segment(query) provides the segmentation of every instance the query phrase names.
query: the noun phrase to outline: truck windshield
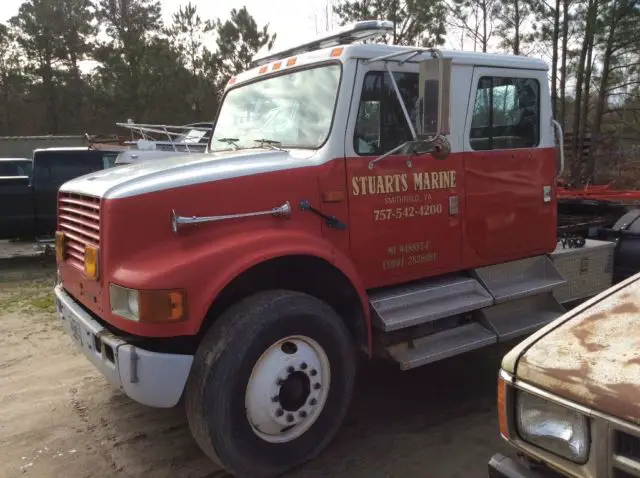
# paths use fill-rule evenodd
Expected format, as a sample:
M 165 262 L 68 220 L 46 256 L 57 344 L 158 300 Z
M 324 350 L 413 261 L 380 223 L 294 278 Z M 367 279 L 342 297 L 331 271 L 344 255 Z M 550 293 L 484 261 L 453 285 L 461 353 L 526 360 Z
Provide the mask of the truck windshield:
M 225 97 L 217 121 L 211 143 L 211 150 L 228 149 L 232 147 L 248 148 L 257 147 L 261 143 L 255 140 L 266 140 L 278 142 L 280 147 L 317 149 L 326 141 L 331 128 L 341 72 L 341 67 L 337 63 L 289 73 L 248 84 L 229 91 Z

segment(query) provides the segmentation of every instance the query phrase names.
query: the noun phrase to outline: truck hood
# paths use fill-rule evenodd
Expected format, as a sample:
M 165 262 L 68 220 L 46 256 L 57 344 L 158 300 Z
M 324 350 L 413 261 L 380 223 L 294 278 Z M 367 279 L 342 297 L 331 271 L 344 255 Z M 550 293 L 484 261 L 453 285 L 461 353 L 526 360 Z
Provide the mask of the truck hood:
M 597 411 L 640 424 L 640 324 L 640 273 L 616 287 L 601 294 L 600 298 L 567 319 L 561 319 L 552 325 L 548 332 L 522 350 L 515 369 L 517 379 L 544 389 L 552 393 Z
M 278 151 L 255 149 L 245 150 L 181 155 L 128 165 L 118 166 L 79 177 L 65 183 L 60 187 L 60 191 L 75 193 L 110 199 L 129 197 L 162 190 L 249 175 L 297 168 L 312 165 L 312 157 L 318 152 L 306 150 Z

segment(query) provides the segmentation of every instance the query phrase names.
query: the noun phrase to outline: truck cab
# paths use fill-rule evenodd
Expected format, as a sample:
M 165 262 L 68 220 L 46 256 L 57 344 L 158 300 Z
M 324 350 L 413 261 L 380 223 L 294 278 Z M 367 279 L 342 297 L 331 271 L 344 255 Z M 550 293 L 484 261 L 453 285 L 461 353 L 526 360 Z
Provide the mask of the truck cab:
M 352 394 L 357 351 L 391 360 L 406 370 L 535 331 L 563 313 L 574 287 L 559 298 L 553 293 L 573 280 L 556 267 L 556 150 L 545 62 L 530 58 L 358 43 L 392 31 L 390 21 L 363 21 L 300 46 L 255 60 L 254 67 L 229 79 L 206 153 L 120 166 L 65 183 L 60 189 L 56 244 L 58 280 L 55 290 L 59 315 L 76 344 L 112 384 L 140 403 L 157 407 L 175 407 L 183 397 L 192 434 L 205 453 L 231 473 L 243 476 L 275 476 L 316 456 L 330 442 L 342 422 Z

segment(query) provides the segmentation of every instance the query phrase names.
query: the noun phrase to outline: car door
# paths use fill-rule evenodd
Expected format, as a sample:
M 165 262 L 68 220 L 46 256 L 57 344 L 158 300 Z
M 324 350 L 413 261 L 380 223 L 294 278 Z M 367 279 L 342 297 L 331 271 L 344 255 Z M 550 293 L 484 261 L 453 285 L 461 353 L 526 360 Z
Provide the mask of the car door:
M 464 165 L 466 205 L 466 240 L 482 262 L 493 262 L 553 251 L 556 241 L 556 202 L 553 194 L 556 160 L 551 122 L 541 118 L 551 118 L 550 105 L 540 98 L 549 98 L 545 73 L 541 71 L 479 67 L 475 67 L 472 79 L 471 98 L 466 119 Z
M 393 154 L 372 164 L 375 159 L 412 138 L 411 134 L 389 74 L 380 62 L 369 64 L 359 62 L 345 143 L 351 254 L 367 287 L 376 287 L 419 278 L 454 270 L 460 266 L 462 230 L 457 201 L 462 161 L 460 156 L 453 155 L 445 160 L 436 160 L 429 154 Z M 392 62 L 393 74 L 410 116 L 414 113 L 418 92 L 418 75 L 417 64 L 408 62 L 403 64 Z

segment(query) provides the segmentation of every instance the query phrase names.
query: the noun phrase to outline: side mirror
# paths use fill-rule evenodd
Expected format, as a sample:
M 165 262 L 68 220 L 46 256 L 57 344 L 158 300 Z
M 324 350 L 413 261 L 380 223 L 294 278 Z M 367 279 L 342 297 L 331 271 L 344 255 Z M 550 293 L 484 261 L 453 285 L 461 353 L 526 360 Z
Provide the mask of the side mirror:
M 450 108 L 451 74 L 452 60 L 438 57 L 422 61 L 419 67 L 419 91 L 416 120 L 416 134 L 420 140 L 434 137 L 440 134 L 450 134 Z

